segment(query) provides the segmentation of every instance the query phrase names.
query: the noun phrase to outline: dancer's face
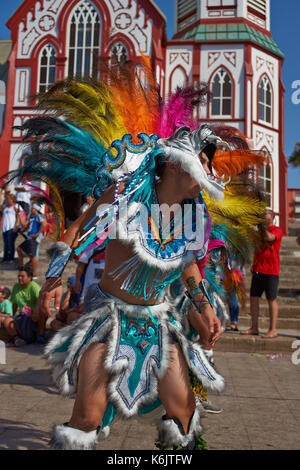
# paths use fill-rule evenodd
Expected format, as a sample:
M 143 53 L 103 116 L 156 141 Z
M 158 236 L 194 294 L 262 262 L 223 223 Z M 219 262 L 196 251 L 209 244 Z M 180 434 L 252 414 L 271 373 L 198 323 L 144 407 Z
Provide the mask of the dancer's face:
M 187 190 L 188 196 L 185 197 L 189 198 L 195 198 L 200 195 L 199 194 L 201 190 L 201 188 L 199 185 L 188 173 L 184 172 L 186 181 L 184 182 L 184 186 Z M 199 155 L 199 159 L 206 174 L 210 174 L 211 172 L 209 168 L 209 159 L 205 152 L 201 152 Z

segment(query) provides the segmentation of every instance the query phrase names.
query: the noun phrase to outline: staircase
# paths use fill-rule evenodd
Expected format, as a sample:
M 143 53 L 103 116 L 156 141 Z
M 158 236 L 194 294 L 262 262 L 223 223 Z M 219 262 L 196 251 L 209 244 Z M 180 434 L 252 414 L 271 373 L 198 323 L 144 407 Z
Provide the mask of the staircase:
M 273 339 L 264 339 L 259 336 L 243 336 L 238 333 L 227 332 L 222 335 L 216 346 L 216 350 L 221 351 L 230 351 L 272 353 L 293 353 L 292 345 L 295 340 L 300 338 L 300 247 L 296 241 L 296 237 L 283 237 L 282 245 L 280 254 L 281 262 L 281 270 L 280 274 L 278 298 L 277 298 L 279 310 L 277 326 L 278 337 Z M 264 293 L 260 301 L 260 310 L 259 327 L 260 333 L 264 333 L 268 330 L 269 322 L 268 304 Z M 240 310 L 238 328 L 241 330 L 249 328 L 251 323 L 250 310 L 250 303 L 248 299 L 244 308 Z M 246 282 L 247 292 L 249 296 L 251 280 L 250 266 L 247 270 Z
M 278 337 L 274 339 L 264 339 L 259 336 L 243 336 L 238 333 L 231 333 L 224 332 L 216 345 L 216 351 L 223 351 L 256 352 L 261 353 L 293 353 L 292 344 L 296 339 L 300 339 L 300 247 L 296 242 L 296 237 L 283 237 L 281 253 L 281 270 L 278 301 L 279 308 L 278 329 Z M 53 242 L 47 239 L 42 241 L 38 266 L 38 277 L 37 282 L 42 286 L 45 280 L 44 276 L 49 264 L 49 260 L 46 254 L 46 250 Z M 18 272 L 16 259 L 16 264 L 8 267 L 0 265 L 0 285 L 5 285 L 11 289 L 17 281 Z M 268 307 L 267 300 L 263 297 L 260 301 L 260 315 L 259 324 L 260 332 L 263 333 L 267 331 L 269 322 Z M 240 310 L 239 322 L 238 326 L 240 330 L 247 329 L 250 325 L 251 319 L 249 315 L 250 309 L 249 301 L 247 301 L 244 309 Z M 76 261 L 70 261 L 64 270 L 62 281 L 64 288 L 66 287 L 67 277 L 76 273 Z M 251 278 L 250 268 L 248 268 L 246 281 L 247 291 L 249 293 Z M 24 239 L 19 236 L 16 242 L 17 247 Z M 3 248 L 2 239 L 0 242 L 0 256 Z M 53 316 L 56 314 L 53 309 Z

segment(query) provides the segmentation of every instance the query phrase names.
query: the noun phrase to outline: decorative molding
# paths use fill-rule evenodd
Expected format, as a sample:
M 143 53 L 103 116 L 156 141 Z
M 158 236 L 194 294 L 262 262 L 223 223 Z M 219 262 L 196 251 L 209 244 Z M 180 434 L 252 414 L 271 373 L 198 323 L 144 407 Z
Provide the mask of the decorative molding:
M 38 22 L 40 30 L 44 32 L 48 32 L 54 28 L 56 22 L 54 17 L 49 15 L 44 15 L 44 16 L 40 18 L 39 23 Z
M 273 78 L 274 78 L 274 64 L 272 62 L 266 61 L 267 67 L 269 71 Z
M 179 57 L 180 56 L 184 62 L 188 65 L 190 64 L 190 56 L 191 58 L 190 52 L 171 52 L 169 55 L 169 64 L 171 64 L 176 61 Z
M 137 23 L 132 30 L 129 33 L 135 40 L 138 45 L 139 50 L 144 53 L 146 53 L 148 48 L 148 39 L 146 35 Z
M 22 55 L 25 56 L 29 53 L 31 47 L 35 41 L 40 35 L 40 33 L 35 29 L 37 28 L 33 27 L 22 40 Z
M 221 52 L 209 52 L 208 55 L 208 67 L 210 67 L 218 60 L 221 55 Z
M 274 78 L 274 63 L 271 62 L 267 60 L 257 56 L 256 59 L 256 71 L 257 71 L 264 65 L 265 65 L 273 78 Z
M 262 131 L 256 130 L 255 144 L 256 148 L 258 148 L 263 140 L 264 140 L 264 133 Z
M 188 52 L 183 52 L 181 53 L 180 54 L 181 58 L 188 64 L 190 63 L 190 53 Z
M 274 137 L 272 135 L 266 134 L 265 137 L 266 137 L 266 141 L 271 151 L 272 153 L 274 149 Z
M 123 30 L 127 29 L 131 26 L 132 22 L 132 18 L 131 17 L 128 13 L 124 12 L 121 13 L 116 16 L 116 17 L 114 22 L 117 29 Z
M 178 52 L 176 53 L 172 52 L 171 54 L 170 52 L 169 59 L 169 63 L 171 64 L 177 59 L 179 54 Z
M 122 9 L 126 8 L 128 2 L 126 1 L 128 0 L 109 0 L 109 2 L 111 5 L 114 12 L 118 11 Z
M 236 67 L 236 51 L 225 51 L 227 52 L 223 52 L 223 54 L 226 60 L 234 66 L 232 67 Z
M 48 9 L 47 11 L 49 12 L 53 12 L 53 13 L 57 14 L 58 11 L 64 2 L 64 0 L 54 0 L 54 1 Z
M 264 65 L 265 61 L 265 59 L 261 59 L 263 58 L 257 56 L 256 59 L 256 71 L 257 71 Z

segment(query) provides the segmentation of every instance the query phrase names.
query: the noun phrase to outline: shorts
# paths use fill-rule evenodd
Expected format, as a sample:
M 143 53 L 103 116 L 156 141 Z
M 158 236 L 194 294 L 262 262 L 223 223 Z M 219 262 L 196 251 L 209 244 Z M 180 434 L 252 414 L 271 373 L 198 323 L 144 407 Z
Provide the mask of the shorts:
M 16 329 L 18 336 L 28 343 L 33 343 L 36 341 L 38 332 L 37 333 L 38 327 L 37 323 L 32 320 L 32 318 L 27 316 L 27 315 L 22 314 L 15 316 L 14 321 L 15 329 Z
M 278 290 L 279 278 L 277 275 L 265 274 L 254 272 L 252 275 L 252 279 L 250 291 L 250 297 L 261 297 L 264 291 L 268 300 L 272 300 L 276 299 Z
M 30 257 L 36 256 L 37 248 L 38 248 L 38 244 L 36 240 L 28 238 L 29 239 L 27 239 L 19 245 L 19 246 L 26 255 Z

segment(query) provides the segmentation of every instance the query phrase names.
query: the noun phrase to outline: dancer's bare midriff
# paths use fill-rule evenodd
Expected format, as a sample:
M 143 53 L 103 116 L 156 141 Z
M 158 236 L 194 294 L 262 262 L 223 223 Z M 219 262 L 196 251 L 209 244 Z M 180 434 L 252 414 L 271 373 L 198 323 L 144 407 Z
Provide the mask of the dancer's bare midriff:
M 143 305 L 150 305 L 159 304 L 163 301 L 163 297 L 158 300 L 153 297 L 146 300 L 142 298 L 138 298 L 122 289 L 121 288 L 123 282 L 126 274 L 117 279 L 113 279 L 113 277 L 110 273 L 117 269 L 121 264 L 135 255 L 134 251 L 131 245 L 125 244 L 118 240 L 114 240 L 109 242 L 106 248 L 105 263 L 105 268 L 100 281 L 99 284 L 102 290 L 130 304 Z

